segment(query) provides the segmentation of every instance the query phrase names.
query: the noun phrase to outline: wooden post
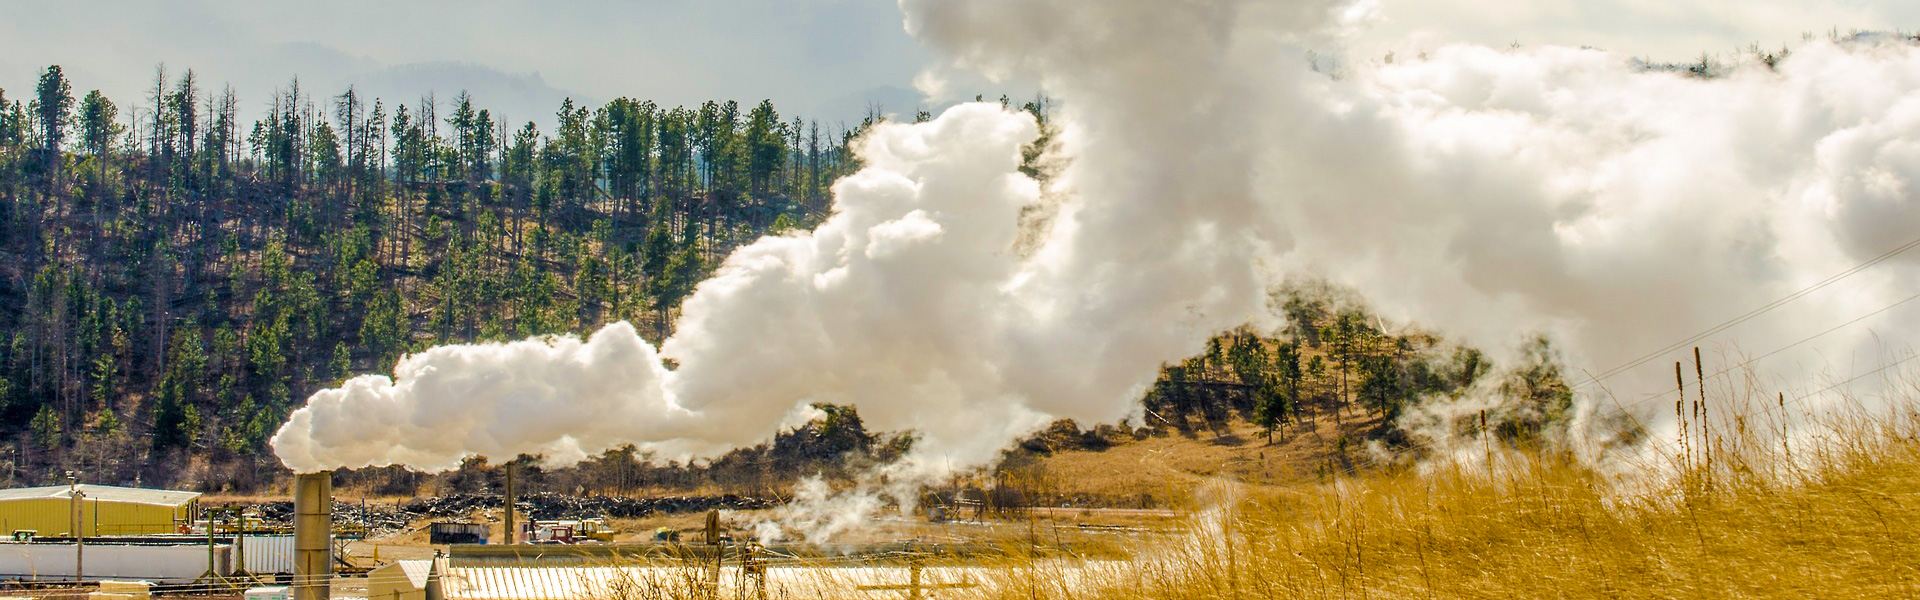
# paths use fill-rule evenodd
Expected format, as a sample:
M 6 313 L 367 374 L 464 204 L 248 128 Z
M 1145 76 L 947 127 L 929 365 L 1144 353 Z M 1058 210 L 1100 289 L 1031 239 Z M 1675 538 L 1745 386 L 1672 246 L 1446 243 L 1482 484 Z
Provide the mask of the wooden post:
M 84 495 L 77 487 L 78 471 L 68 471 L 67 476 L 69 480 L 70 488 L 69 492 L 73 534 L 75 540 L 76 560 L 74 578 L 76 582 L 83 580 L 84 554 L 84 531 L 83 514 L 81 508 Z
M 710 509 L 706 515 L 705 524 L 705 543 L 709 545 L 718 545 L 720 541 L 719 514 L 718 509 Z
M 705 526 L 705 542 L 713 552 L 713 559 L 710 565 L 707 585 L 708 597 L 712 599 L 717 599 L 719 594 L 724 548 L 720 547 L 719 513 L 717 509 L 711 509 L 706 513 Z
M 510 460 L 505 466 L 504 527 L 504 543 L 510 545 L 516 544 L 517 531 L 515 517 L 515 493 L 513 479 L 513 466 Z
M 922 586 L 922 560 L 919 554 L 915 553 L 908 556 L 910 577 L 909 600 L 921 600 L 923 597 Z

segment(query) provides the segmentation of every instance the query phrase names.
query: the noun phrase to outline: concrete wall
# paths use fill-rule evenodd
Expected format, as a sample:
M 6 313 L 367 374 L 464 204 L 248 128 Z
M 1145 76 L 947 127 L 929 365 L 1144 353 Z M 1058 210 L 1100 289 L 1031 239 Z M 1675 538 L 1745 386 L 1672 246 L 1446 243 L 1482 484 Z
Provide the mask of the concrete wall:
M 84 549 L 84 578 L 89 580 L 100 579 L 134 579 L 168 583 L 185 583 L 195 581 L 208 570 L 208 548 L 204 545 L 88 545 Z M 74 546 L 70 544 L 20 543 L 0 543 L 0 580 L 69 579 L 73 576 L 76 556 Z M 230 547 L 223 544 L 214 546 L 214 564 L 216 571 L 223 575 L 231 573 Z

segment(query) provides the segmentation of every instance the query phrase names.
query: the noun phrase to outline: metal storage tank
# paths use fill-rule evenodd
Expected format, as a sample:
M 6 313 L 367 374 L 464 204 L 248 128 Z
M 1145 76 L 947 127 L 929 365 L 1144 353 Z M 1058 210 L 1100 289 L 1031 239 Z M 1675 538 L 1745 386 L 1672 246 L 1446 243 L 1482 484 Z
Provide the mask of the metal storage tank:
M 80 507 L 81 536 L 143 535 L 177 533 L 181 524 L 190 522 L 197 514 L 200 493 L 194 492 L 133 488 L 79 483 L 77 487 L 82 495 Z M 68 485 L 0 490 L 0 532 L 6 534 L 31 529 L 39 536 L 73 537 L 74 508 Z

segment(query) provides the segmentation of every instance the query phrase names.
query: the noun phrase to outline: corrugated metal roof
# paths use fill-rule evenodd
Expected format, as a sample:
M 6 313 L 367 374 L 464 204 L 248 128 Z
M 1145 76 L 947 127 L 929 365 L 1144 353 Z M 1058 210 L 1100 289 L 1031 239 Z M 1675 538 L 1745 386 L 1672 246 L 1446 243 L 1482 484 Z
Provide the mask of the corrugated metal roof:
M 556 600 L 593 597 L 594 583 L 622 579 L 622 569 L 607 567 L 555 567 L 533 568 L 507 567 L 481 567 L 467 568 L 455 567 L 450 570 L 450 576 L 445 583 L 445 594 L 450 598 L 473 600 Z
M 400 560 L 395 563 L 411 585 L 419 589 L 424 589 L 427 585 L 432 569 L 432 559 L 423 559 L 421 560 Z
M 745 580 L 737 564 L 723 568 L 717 586 L 709 580 L 710 572 L 705 564 L 691 563 L 677 566 L 537 567 L 451 567 L 444 582 L 444 596 L 451 600 L 570 600 L 582 598 L 681 597 L 748 597 L 753 584 Z M 768 567 L 764 582 L 769 597 L 792 599 L 889 598 L 904 596 L 903 587 L 911 580 L 907 567 Z M 987 582 L 979 567 L 928 567 L 922 573 L 923 597 L 945 597 Z
M 426 578 L 434 569 L 434 562 L 423 557 L 422 560 L 397 560 L 377 569 L 372 569 L 372 573 L 367 573 L 368 579 L 390 579 L 390 577 L 404 577 L 408 584 L 419 590 L 426 588 Z
M 78 487 L 87 499 L 99 501 L 157 505 L 175 507 L 187 504 L 202 495 L 196 492 L 135 488 L 79 483 Z M 45 486 L 43 487 L 17 488 L 0 490 L 0 502 L 14 500 L 55 498 L 67 500 L 70 486 Z

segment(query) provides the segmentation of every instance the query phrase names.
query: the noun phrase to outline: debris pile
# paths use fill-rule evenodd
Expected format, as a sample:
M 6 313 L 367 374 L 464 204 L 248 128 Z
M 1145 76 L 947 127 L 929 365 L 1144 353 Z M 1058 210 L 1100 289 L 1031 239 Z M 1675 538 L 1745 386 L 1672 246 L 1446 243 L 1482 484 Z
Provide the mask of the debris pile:
M 518 497 L 516 504 L 520 513 L 537 520 L 551 520 L 593 518 L 638 518 L 660 513 L 700 512 L 712 509 L 747 510 L 773 508 L 778 502 L 762 498 L 734 495 L 632 497 L 614 496 L 572 496 L 549 493 L 537 493 Z M 334 502 L 333 521 L 341 525 L 365 525 L 369 537 L 405 531 L 422 518 L 465 523 L 483 511 L 489 520 L 497 520 L 503 497 L 497 494 L 457 494 L 448 496 L 416 498 L 402 503 L 368 503 Z M 269 528 L 291 527 L 294 506 L 289 500 L 250 505 L 258 513 L 260 525 Z
M 770 508 L 776 505 L 775 501 L 739 495 L 634 497 L 612 496 L 573 496 L 549 493 L 538 493 L 517 497 L 516 506 L 519 511 L 539 520 L 567 519 L 596 517 L 615 518 L 638 518 L 657 513 L 695 512 L 716 509 L 746 510 Z M 438 518 L 464 518 L 479 509 L 498 509 L 503 503 L 502 496 L 491 494 L 460 494 L 451 496 L 414 499 L 400 506 L 405 511 Z
M 365 536 L 373 537 L 408 530 L 418 517 L 391 504 L 369 503 L 363 506 L 356 503 L 335 502 L 333 509 L 333 521 L 338 525 L 365 526 Z
M 358 503 L 334 501 L 332 511 L 333 521 L 338 525 L 365 526 L 367 536 L 377 536 L 409 530 L 413 521 L 420 519 L 420 515 L 390 503 L 368 503 L 364 507 Z M 250 505 L 251 509 L 257 513 L 259 526 L 270 529 L 291 528 L 293 520 L 294 509 L 291 501 L 275 501 Z

